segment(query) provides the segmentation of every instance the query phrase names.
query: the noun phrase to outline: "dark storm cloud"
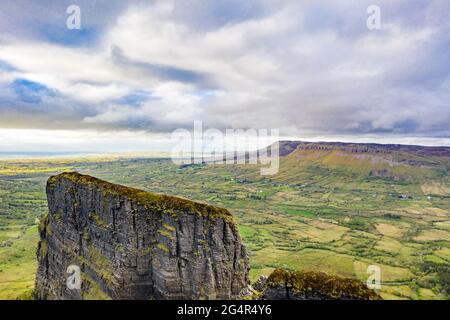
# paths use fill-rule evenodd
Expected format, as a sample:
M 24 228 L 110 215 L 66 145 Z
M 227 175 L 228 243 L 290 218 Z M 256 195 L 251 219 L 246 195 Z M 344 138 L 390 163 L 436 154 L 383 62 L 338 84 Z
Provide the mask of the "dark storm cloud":
M 155 77 L 163 81 L 176 81 L 195 84 L 204 85 L 208 84 L 208 76 L 199 72 L 167 65 L 161 65 L 137 61 L 134 61 L 126 57 L 121 49 L 114 45 L 111 50 L 112 60 L 121 67 L 133 69 L 138 72 L 151 77 Z

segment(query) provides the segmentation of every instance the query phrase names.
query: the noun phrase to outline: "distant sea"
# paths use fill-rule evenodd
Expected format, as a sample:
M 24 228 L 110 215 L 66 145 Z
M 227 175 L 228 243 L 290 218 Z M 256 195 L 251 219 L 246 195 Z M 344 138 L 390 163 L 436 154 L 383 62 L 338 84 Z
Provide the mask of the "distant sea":
M 85 156 L 92 155 L 92 153 L 76 152 L 33 152 L 35 151 L 29 152 L 24 151 L 22 152 L 0 152 L 0 159 L 30 159 L 51 158 L 70 157 L 79 156 Z

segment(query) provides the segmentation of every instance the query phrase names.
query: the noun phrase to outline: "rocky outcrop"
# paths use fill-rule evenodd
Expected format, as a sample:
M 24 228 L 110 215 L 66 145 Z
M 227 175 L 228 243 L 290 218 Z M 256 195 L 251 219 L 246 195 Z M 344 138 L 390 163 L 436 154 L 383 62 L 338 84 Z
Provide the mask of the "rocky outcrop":
M 109 183 L 92 177 L 74 173 L 66 173 L 49 178 L 47 185 L 49 213 L 40 223 L 40 240 L 37 252 L 38 260 L 38 271 L 36 277 L 35 299 L 43 299 L 231 299 L 236 298 L 241 290 L 248 285 L 248 257 L 230 213 L 226 210 L 170 196 L 154 194 Z M 71 282 L 77 275 L 78 269 L 82 286 L 77 290 L 75 281 L 67 286 L 68 277 Z
M 381 298 L 375 291 L 368 288 L 365 284 L 358 280 L 354 279 L 328 275 L 324 273 L 320 272 L 290 271 L 281 269 L 277 269 L 267 278 L 259 279 L 253 287 L 256 289 L 258 283 L 259 297 L 264 300 L 380 300 Z

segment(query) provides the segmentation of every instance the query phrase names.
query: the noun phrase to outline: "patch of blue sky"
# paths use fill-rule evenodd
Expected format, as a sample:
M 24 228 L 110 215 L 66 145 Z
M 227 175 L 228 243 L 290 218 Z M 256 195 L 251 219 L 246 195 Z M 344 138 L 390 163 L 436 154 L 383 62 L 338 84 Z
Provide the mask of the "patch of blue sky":
M 160 99 L 159 97 L 152 95 L 152 93 L 145 91 L 136 91 L 134 92 L 129 94 L 122 97 L 116 101 L 119 104 L 124 105 L 128 105 L 137 107 L 150 100 L 155 100 Z
M 50 97 L 55 96 L 55 91 L 50 89 L 46 86 L 42 84 L 25 79 L 15 79 L 11 85 L 12 88 L 17 95 L 19 99 L 24 102 L 30 103 L 34 103 L 36 104 L 41 102 L 43 97 L 46 96 Z
M 59 28 L 52 26 L 46 26 L 39 29 L 42 38 L 49 42 L 69 47 L 86 47 L 94 45 L 99 36 L 99 32 L 96 28 L 88 26 L 88 27 L 82 25 L 81 29 L 69 29 L 64 26 Z
M 192 94 L 200 98 L 205 99 L 212 97 L 214 97 L 218 95 L 223 91 L 219 90 L 213 90 L 208 89 L 204 90 L 197 90 Z

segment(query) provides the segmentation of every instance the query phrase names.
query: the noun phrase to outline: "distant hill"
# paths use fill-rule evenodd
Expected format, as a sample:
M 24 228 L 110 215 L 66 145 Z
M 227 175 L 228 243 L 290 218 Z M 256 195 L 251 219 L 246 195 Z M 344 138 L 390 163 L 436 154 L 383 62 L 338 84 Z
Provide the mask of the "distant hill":
M 421 156 L 427 156 L 450 157 L 450 147 L 440 146 L 436 147 L 412 145 L 390 144 L 360 143 L 325 142 L 314 142 L 292 141 L 279 141 L 280 156 L 284 156 L 288 155 L 298 149 L 327 150 L 339 150 L 348 151 L 356 153 L 388 153 L 403 152 Z
M 279 153 L 281 157 L 279 173 L 272 178 L 276 180 L 291 182 L 309 180 L 322 176 L 334 177 L 340 181 L 348 179 L 378 179 L 415 182 L 434 181 L 439 185 L 448 185 L 450 168 L 450 147 L 431 147 L 408 145 L 394 145 L 330 142 L 279 141 Z M 438 193 L 446 193 L 445 188 Z

